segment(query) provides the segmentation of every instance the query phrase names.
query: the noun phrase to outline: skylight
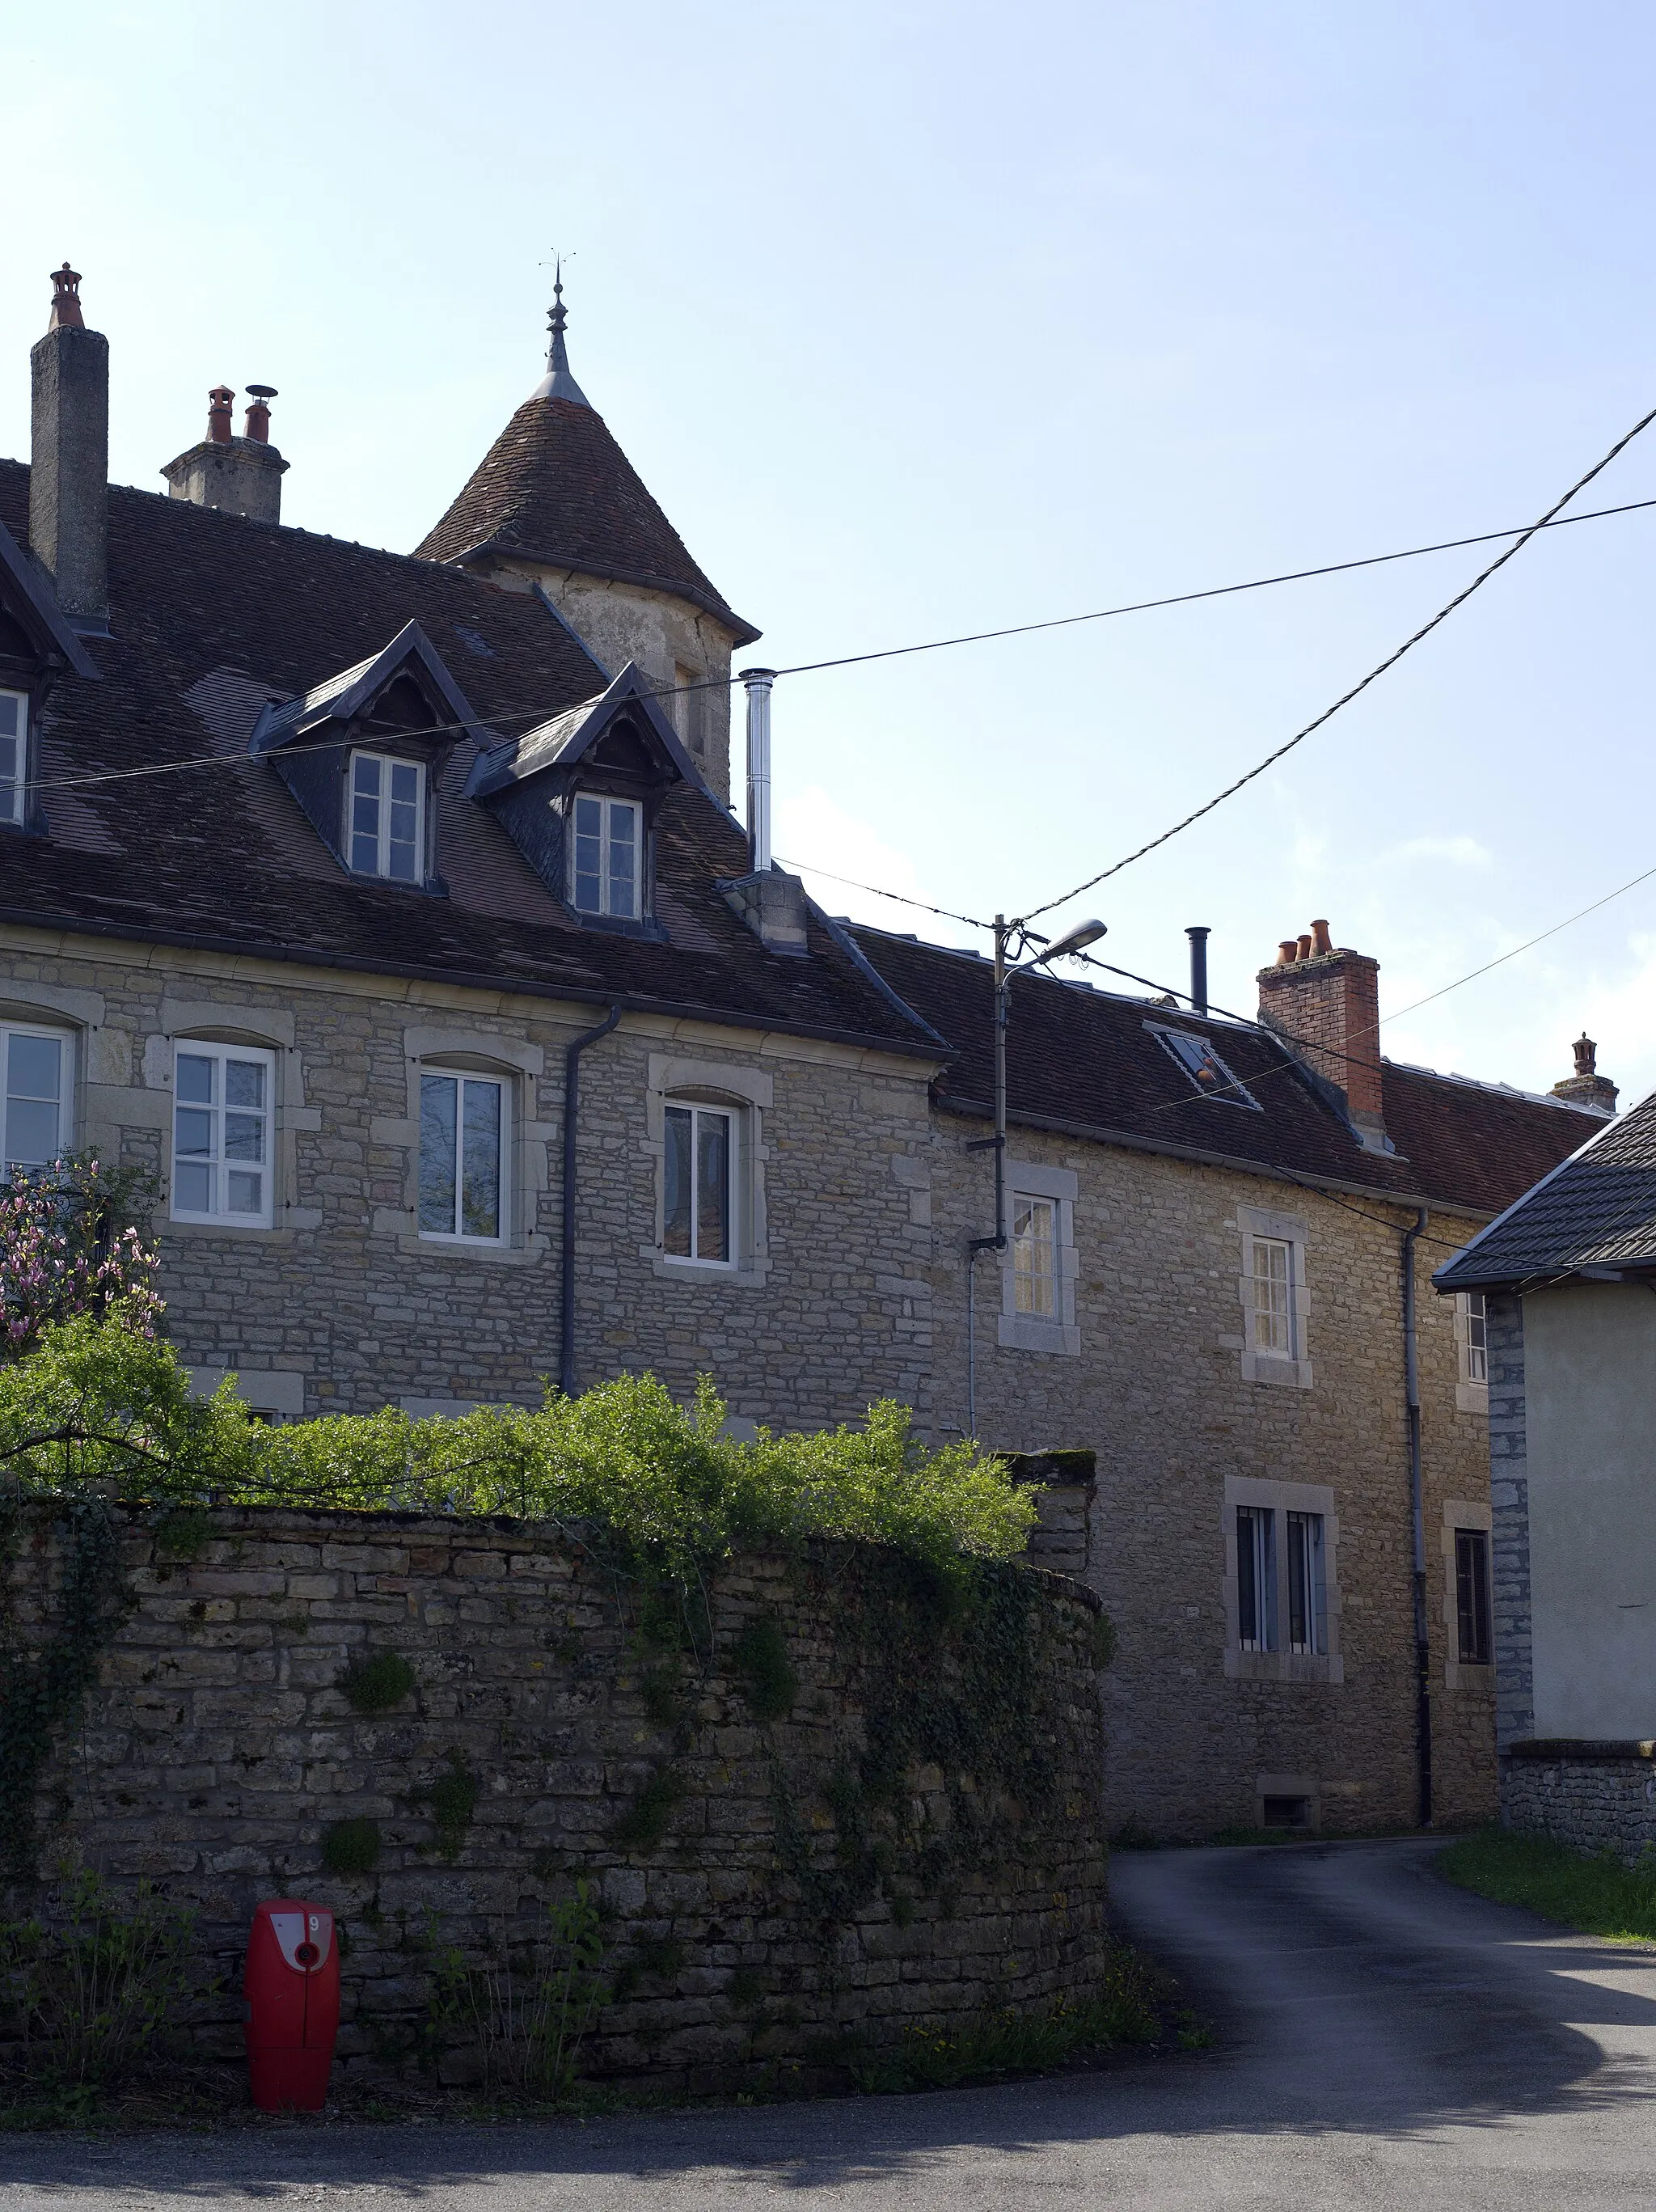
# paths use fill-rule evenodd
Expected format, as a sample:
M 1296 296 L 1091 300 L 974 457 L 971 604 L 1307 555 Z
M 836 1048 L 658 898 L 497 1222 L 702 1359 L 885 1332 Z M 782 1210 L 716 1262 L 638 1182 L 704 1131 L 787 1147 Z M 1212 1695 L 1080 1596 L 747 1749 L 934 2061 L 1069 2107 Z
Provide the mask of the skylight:
M 1194 1091 L 1200 1096 L 1255 1111 L 1263 1111 L 1258 1102 L 1224 1061 L 1204 1036 L 1147 1022 L 1146 1026 L 1187 1076 Z

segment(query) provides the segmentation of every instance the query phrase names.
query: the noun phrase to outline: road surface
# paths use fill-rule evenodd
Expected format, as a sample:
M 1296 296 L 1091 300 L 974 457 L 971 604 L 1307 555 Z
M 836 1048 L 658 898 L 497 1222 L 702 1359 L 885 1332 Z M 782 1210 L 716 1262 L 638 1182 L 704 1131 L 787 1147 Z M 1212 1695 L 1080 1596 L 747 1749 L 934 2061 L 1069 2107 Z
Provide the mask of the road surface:
M 1412 1840 L 1125 1854 L 1113 1863 L 1114 1894 L 1129 1929 L 1178 1969 L 1217 2029 L 1213 2050 L 985 2091 L 713 2111 L 561 2125 L 473 2128 L 298 2124 L 277 2131 L 97 2141 L 40 2136 L 0 2138 L 0 2212 L 245 2212 L 252 2202 L 350 2212 L 1073 2212 L 1294 2208 L 1295 2212 L 1624 2207 L 1656 2205 L 1656 1952 L 1574 1937 L 1451 1889 L 1432 1872 L 1433 1844 Z

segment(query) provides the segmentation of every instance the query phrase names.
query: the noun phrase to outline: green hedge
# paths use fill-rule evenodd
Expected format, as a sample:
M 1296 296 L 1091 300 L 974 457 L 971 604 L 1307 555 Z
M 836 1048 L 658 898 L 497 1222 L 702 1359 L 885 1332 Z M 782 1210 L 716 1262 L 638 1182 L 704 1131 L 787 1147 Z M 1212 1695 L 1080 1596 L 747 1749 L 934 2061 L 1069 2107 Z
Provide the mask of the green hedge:
M 1013 1486 L 1003 1464 L 964 1442 L 930 1449 L 915 1439 L 907 1408 L 888 1401 L 871 1407 L 864 1426 L 737 1440 L 722 1433 L 725 1408 L 705 1377 L 690 1409 L 681 1408 L 653 1376 L 623 1376 L 571 1401 L 551 1395 L 538 1411 L 488 1407 L 455 1419 L 416 1419 L 391 1409 L 272 1429 L 251 1421 L 227 1384 L 210 1400 L 195 1400 L 173 1348 L 126 1326 L 118 1313 L 49 1325 L 32 1354 L 0 1370 L 0 1474 L 21 1498 L 99 1492 L 164 1503 L 283 1504 L 364 1510 L 402 1509 L 549 1520 L 602 1530 L 626 1560 L 682 1581 L 702 1563 L 755 1543 L 816 1535 L 879 1541 L 939 1566 L 965 1556 L 1010 1559 L 1022 1551 L 1036 1514 L 1028 1494 Z

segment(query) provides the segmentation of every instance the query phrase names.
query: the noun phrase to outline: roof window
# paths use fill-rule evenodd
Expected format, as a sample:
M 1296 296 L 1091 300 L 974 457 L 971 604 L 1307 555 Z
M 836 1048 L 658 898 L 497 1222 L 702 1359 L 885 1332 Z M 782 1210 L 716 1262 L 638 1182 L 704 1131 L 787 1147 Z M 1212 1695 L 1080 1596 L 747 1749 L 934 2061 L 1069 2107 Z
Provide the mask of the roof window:
M 1187 1076 L 1194 1090 L 1201 1096 L 1255 1111 L 1263 1111 L 1258 1102 L 1225 1062 L 1205 1036 L 1149 1022 L 1145 1025 Z

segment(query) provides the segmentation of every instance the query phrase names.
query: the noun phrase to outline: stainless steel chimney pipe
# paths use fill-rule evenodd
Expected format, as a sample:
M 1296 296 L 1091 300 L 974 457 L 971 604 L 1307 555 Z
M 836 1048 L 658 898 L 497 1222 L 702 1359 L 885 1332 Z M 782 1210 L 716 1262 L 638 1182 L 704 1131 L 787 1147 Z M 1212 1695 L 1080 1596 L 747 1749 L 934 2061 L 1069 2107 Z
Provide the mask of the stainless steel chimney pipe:
M 770 702 L 776 672 L 765 668 L 749 668 L 739 672 L 747 698 L 747 775 L 746 811 L 750 868 L 755 873 L 768 872 L 772 864 L 770 727 Z

